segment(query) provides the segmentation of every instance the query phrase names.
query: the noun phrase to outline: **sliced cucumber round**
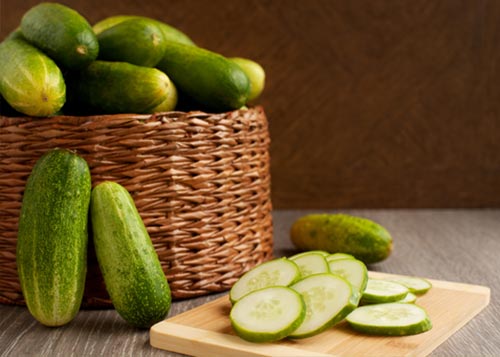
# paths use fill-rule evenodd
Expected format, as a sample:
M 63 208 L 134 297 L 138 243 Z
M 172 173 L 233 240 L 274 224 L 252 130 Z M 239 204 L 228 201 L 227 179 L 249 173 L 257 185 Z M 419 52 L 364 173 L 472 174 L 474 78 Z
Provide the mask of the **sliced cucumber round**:
M 425 310 L 418 306 L 413 304 L 401 303 L 396 302 L 394 303 L 389 303 L 361 306 L 348 315 L 346 319 L 353 329 L 365 333 L 371 334 L 396 336 L 409 335 L 421 333 L 431 329 L 432 324 Z
M 362 261 L 355 259 L 347 258 L 349 259 L 344 259 L 334 260 L 329 262 L 329 268 L 331 273 L 337 274 L 344 278 L 361 294 L 365 290 L 368 279 L 368 274 L 366 266 Z
M 259 265 L 244 274 L 232 287 L 229 294 L 230 300 L 233 303 L 237 301 L 245 295 L 253 291 L 267 287 L 274 286 L 287 286 L 300 279 L 300 272 L 298 267 L 294 262 L 284 258 L 278 258 Z
M 301 274 L 301 278 L 304 278 L 310 275 L 320 273 L 325 273 L 329 272 L 329 267 L 327 262 L 322 254 L 316 251 L 307 252 L 298 254 L 291 257 L 289 259 L 296 263 L 299 268 Z
M 397 302 L 404 303 L 415 303 L 417 298 L 418 297 L 414 294 L 410 292 L 408 292 L 408 294 L 402 299 L 397 301 Z
M 334 325 L 342 320 L 357 307 L 357 298 L 350 283 L 343 278 L 337 275 L 329 273 L 322 273 L 308 276 L 290 287 L 302 295 L 306 306 L 306 317 L 299 327 L 288 336 L 291 338 L 303 338 L 315 335 Z
M 325 257 L 328 262 L 341 259 L 355 259 L 355 257 L 353 255 L 345 253 L 334 253 L 329 255 Z
M 246 295 L 236 302 L 232 308 L 230 314 L 230 320 L 233 328 L 237 335 L 248 341 L 255 342 L 268 342 L 280 340 L 287 336 L 299 326 L 305 318 L 306 310 L 304 301 L 300 294 L 293 290 L 287 287 L 269 287 L 254 291 Z
M 309 250 L 311 251 L 306 251 L 296 254 L 289 258 L 290 260 L 293 257 L 300 257 L 302 255 L 306 255 L 311 253 L 315 253 L 320 254 L 325 257 L 329 256 L 331 254 L 323 250 Z
M 422 278 L 407 276 L 401 276 L 399 277 L 395 277 L 390 279 L 390 281 L 393 281 L 405 286 L 409 289 L 409 291 L 415 294 L 419 295 L 423 294 L 429 290 L 433 285 L 427 280 Z
M 372 279 L 368 279 L 366 288 L 363 293 L 361 299 L 361 304 L 374 303 L 381 303 L 394 302 L 405 298 L 409 291 L 406 287 L 400 284 L 390 281 L 379 279 Z

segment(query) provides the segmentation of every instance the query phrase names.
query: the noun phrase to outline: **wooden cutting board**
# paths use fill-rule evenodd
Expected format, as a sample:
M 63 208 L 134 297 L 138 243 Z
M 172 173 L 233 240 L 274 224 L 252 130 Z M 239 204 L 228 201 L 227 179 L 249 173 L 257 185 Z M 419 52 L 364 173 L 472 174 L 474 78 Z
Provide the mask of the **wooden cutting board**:
M 154 347 L 188 355 L 208 357 L 291 356 L 301 357 L 314 356 L 421 356 L 427 355 L 487 306 L 490 299 L 490 288 L 481 286 L 428 279 L 433 283 L 433 288 L 425 295 L 418 297 L 417 304 L 425 308 L 433 323 L 433 329 L 424 333 L 412 336 L 396 337 L 372 336 L 355 332 L 344 322 L 316 336 L 300 340 L 283 340 L 278 342 L 261 344 L 246 342 L 234 334 L 228 317 L 231 307 L 228 295 L 156 324 L 150 329 L 150 343 Z M 377 278 L 393 277 L 396 275 L 374 272 L 369 272 L 370 277 Z

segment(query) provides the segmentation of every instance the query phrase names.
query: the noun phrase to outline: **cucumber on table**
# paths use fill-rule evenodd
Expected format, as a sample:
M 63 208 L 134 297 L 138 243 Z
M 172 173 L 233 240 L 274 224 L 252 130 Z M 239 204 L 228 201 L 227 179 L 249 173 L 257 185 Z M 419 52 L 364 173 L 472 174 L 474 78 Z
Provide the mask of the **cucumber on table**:
M 25 13 L 21 21 L 21 30 L 24 37 L 30 42 L 39 48 L 58 63 L 69 69 L 76 69 L 84 67 L 96 59 L 99 49 L 98 41 L 90 25 L 85 18 L 76 11 L 62 4 L 45 2 L 47 3 L 41 3 L 33 7 Z
M 397 276 L 399 277 L 394 277 L 390 279 L 390 280 L 403 285 L 407 287 L 409 291 L 415 294 L 420 295 L 426 293 L 433 285 L 426 279 L 416 277 L 406 276 Z
M 90 172 L 85 160 L 70 151 L 57 149 L 48 152 L 38 160 L 27 182 L 22 204 L 17 240 L 16 262 L 22 291 L 29 311 L 40 323 L 49 326 L 61 326 L 71 321 L 79 310 L 83 295 L 86 270 L 86 262 L 88 238 L 88 212 L 91 190 Z
M 373 279 L 369 278 L 367 283 L 366 288 L 363 293 L 361 299 L 361 304 L 367 304 L 382 303 L 395 302 L 401 300 L 405 298 L 409 292 L 408 288 L 402 285 L 395 282 L 379 279 Z
M 115 308 L 122 318 L 132 325 L 141 328 L 148 328 L 165 317 L 170 309 L 171 295 L 168 283 L 155 250 L 142 220 L 135 206 L 133 199 L 125 188 L 115 182 L 103 182 L 95 187 L 92 191 L 90 212 L 93 231 L 94 244 L 99 266 L 102 271 L 107 291 Z
M 362 261 L 355 259 L 348 258 L 346 259 L 341 259 L 335 260 L 328 262 L 330 271 L 332 273 L 339 275 L 347 280 L 359 294 L 359 298 L 366 288 L 368 280 L 368 272 L 366 266 Z
M 329 272 L 329 267 L 327 262 L 323 254 L 317 251 L 310 251 L 312 252 L 300 253 L 289 258 L 292 261 L 298 266 L 301 273 L 301 278 L 304 278 L 310 275 L 320 273 L 325 273 Z
M 12 108 L 21 113 L 31 116 L 50 116 L 62 108 L 66 100 L 66 85 L 61 71 L 54 61 L 23 39 L 17 30 L 9 38 L 0 44 L 0 93 Z

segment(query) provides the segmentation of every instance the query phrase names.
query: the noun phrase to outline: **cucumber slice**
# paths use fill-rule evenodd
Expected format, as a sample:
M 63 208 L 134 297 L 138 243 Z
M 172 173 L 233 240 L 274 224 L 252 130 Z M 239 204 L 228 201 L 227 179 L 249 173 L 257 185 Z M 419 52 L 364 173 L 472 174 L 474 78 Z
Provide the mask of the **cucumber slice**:
M 294 262 L 284 258 L 278 258 L 259 265 L 242 275 L 239 279 L 233 286 L 230 291 L 229 297 L 231 302 L 234 303 L 247 294 L 253 291 L 267 287 L 274 286 L 287 286 L 300 279 L 300 272 L 298 267 Z
M 305 317 L 306 312 L 304 300 L 299 293 L 287 287 L 270 287 L 254 291 L 246 295 L 236 302 L 232 308 L 230 314 L 230 320 L 233 328 L 237 335 L 248 341 L 255 342 L 268 342 L 280 340 L 288 335 L 292 332 L 301 324 Z
M 326 255 L 326 259 L 328 262 L 341 259 L 355 259 L 355 257 L 353 255 L 345 253 L 334 253 L 327 256 Z
M 374 303 L 383 303 L 394 302 L 405 298 L 409 291 L 406 287 L 400 284 L 390 281 L 379 279 L 372 279 L 368 279 L 366 288 L 363 293 L 361 299 L 361 304 Z
M 290 287 L 301 294 L 305 302 L 306 308 L 306 317 L 300 326 L 288 336 L 291 338 L 303 338 L 315 335 L 334 325 L 342 320 L 357 307 L 358 299 L 353 292 L 353 288 L 349 282 L 343 278 L 337 275 L 329 273 L 322 273 L 308 276 Z
M 368 279 L 368 275 L 366 265 L 361 261 L 354 259 L 342 259 L 330 261 L 329 263 L 330 272 L 339 275 L 344 278 L 350 283 L 351 283 L 356 290 L 361 294 L 365 290 Z
M 301 278 L 304 278 L 310 275 L 320 273 L 329 273 L 329 267 L 327 262 L 322 254 L 315 251 L 297 254 L 289 258 L 289 259 L 296 263 L 299 268 L 301 274 Z
M 348 315 L 346 319 L 354 330 L 370 334 L 398 336 L 409 335 L 421 333 L 431 329 L 432 324 L 425 310 L 416 305 L 412 304 L 393 302 L 395 303 L 388 303 L 363 306 L 358 308 Z
M 415 303 L 417 298 L 418 297 L 414 294 L 410 292 L 409 291 L 405 298 L 402 299 L 397 301 L 397 302 L 404 303 Z
M 390 281 L 393 281 L 405 286 L 409 289 L 409 291 L 415 294 L 420 295 L 426 293 L 433 285 L 427 280 L 422 278 L 407 276 L 401 276 L 399 277 L 391 278 Z
M 320 254 L 325 257 L 329 256 L 331 254 L 327 252 L 322 250 L 309 250 L 311 251 L 307 251 L 293 255 L 293 257 L 300 257 L 302 255 L 306 255 L 312 253 Z M 292 257 L 288 258 L 291 259 L 291 258 Z

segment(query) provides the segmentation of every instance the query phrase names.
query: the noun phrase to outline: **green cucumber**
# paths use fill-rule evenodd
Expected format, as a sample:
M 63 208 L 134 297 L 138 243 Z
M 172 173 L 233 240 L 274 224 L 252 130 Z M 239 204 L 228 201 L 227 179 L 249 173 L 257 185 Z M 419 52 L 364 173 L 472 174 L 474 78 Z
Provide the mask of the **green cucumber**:
M 95 61 L 87 67 L 68 78 L 68 93 L 71 94 L 70 100 L 72 105 L 83 112 L 94 113 L 152 113 L 155 108 L 162 103 L 170 96 L 173 89 L 170 79 L 162 72 L 157 69 L 144 67 L 122 62 Z
M 381 335 L 398 336 L 418 334 L 432 329 L 432 324 L 425 310 L 417 305 L 412 304 L 393 302 L 395 303 L 387 303 L 363 306 L 358 308 L 348 315 L 346 319 L 353 329 L 364 333 Z
M 61 70 L 51 59 L 42 52 L 25 41 L 14 32 L 11 37 L 0 44 L 0 93 L 13 109 L 21 113 L 31 116 L 49 116 L 61 109 L 66 100 L 66 85 Z
M 64 5 L 56 3 L 40 3 L 29 10 L 25 13 L 21 21 L 21 30 L 24 37 L 30 42 L 39 48 L 58 63 L 70 69 L 75 69 L 84 67 L 97 58 L 99 48 L 98 41 L 90 25 L 85 18 L 81 16 L 78 12 Z
M 57 149 L 49 151 L 37 161 L 27 182 L 23 197 L 17 240 L 16 262 L 22 291 L 29 311 L 40 323 L 49 326 L 61 326 L 71 321 L 79 310 L 83 295 L 86 270 L 86 260 L 88 240 L 88 212 L 91 190 L 91 180 L 89 168 L 85 160 L 70 151 Z
M 396 282 L 405 286 L 409 289 L 409 291 L 415 294 L 420 295 L 426 293 L 433 285 L 427 280 L 422 278 L 407 276 L 399 276 L 389 279 L 392 281 Z
M 324 258 L 328 261 L 328 262 L 336 260 L 345 259 L 356 259 L 351 254 L 341 253 L 332 253 L 334 254 L 330 254 Z
M 185 34 L 179 30 L 161 21 L 156 20 L 148 17 L 131 15 L 116 15 L 104 19 L 94 24 L 93 29 L 96 34 L 97 35 L 114 26 L 125 21 L 133 19 L 140 19 L 147 20 L 154 23 L 159 27 L 167 41 L 171 41 L 181 43 L 188 45 L 194 45 L 194 42 Z
M 164 56 L 156 67 L 167 74 L 176 85 L 179 91 L 194 101 L 205 110 L 218 111 L 227 111 L 241 108 L 247 101 L 250 88 L 250 83 L 248 77 L 238 65 L 221 55 L 201 48 L 173 42 L 168 42 Z
M 306 306 L 306 316 L 301 325 L 288 336 L 291 338 L 303 338 L 315 335 L 325 330 L 341 321 L 354 310 L 357 306 L 358 301 L 357 292 L 353 291 L 351 284 L 340 276 L 328 273 L 310 275 L 290 287 L 302 295 Z
M 366 287 L 368 280 L 368 272 L 365 264 L 361 261 L 354 259 L 346 258 L 348 259 L 341 259 L 335 260 L 328 262 L 330 270 L 330 272 L 339 275 L 349 281 L 353 287 L 359 294 L 363 293 Z
M 366 288 L 363 293 L 361 299 L 361 304 L 367 304 L 382 303 L 395 302 L 405 298 L 409 292 L 408 288 L 400 284 L 390 281 L 379 279 L 373 279 L 369 278 L 367 283 Z
M 402 299 L 395 302 L 404 303 L 415 303 L 417 299 L 417 296 L 414 294 L 410 292 L 408 292 L 408 294 Z
M 293 223 L 291 230 L 291 240 L 299 250 L 311 250 L 315 249 L 324 250 L 332 253 L 336 253 L 340 252 L 350 254 L 367 264 L 378 262 L 387 258 L 392 251 L 392 238 L 388 231 L 380 225 L 370 220 L 364 218 L 343 214 L 312 214 L 301 217 Z
M 155 250 L 142 220 L 135 206 L 133 199 L 125 188 L 114 182 L 104 182 L 94 187 L 91 198 L 91 216 L 94 244 L 98 262 L 103 275 L 106 287 L 115 308 L 122 318 L 132 325 L 141 328 L 148 328 L 165 317 L 170 309 L 171 301 L 171 295 L 168 283 Z
M 120 23 L 102 32 L 97 36 L 99 43 L 99 54 L 98 58 L 102 60 L 127 62 L 141 66 L 154 67 L 160 60 L 163 56 L 167 44 L 162 32 L 155 22 L 145 19 L 131 19 Z
M 285 258 L 278 258 L 258 265 L 241 276 L 235 284 L 231 288 L 229 296 L 232 303 L 237 301 L 247 294 L 253 291 L 267 287 L 274 286 L 287 286 L 300 279 L 300 272 L 298 266 L 293 262 Z
M 265 85 L 265 72 L 260 64 L 252 60 L 245 58 L 238 57 L 234 57 L 229 59 L 239 65 L 247 76 L 250 82 L 250 92 L 248 96 L 248 102 L 256 99 L 260 96 L 264 89 Z
M 324 273 L 329 272 L 329 267 L 327 262 L 325 259 L 323 254 L 316 251 L 310 251 L 312 252 L 301 253 L 288 258 L 292 261 L 298 266 L 301 274 L 301 278 L 304 278 L 310 275 L 320 273 Z
M 295 330 L 304 320 L 306 314 L 305 304 L 300 294 L 289 288 L 280 286 L 273 286 L 254 291 L 246 295 L 234 304 L 230 313 L 230 319 L 232 327 L 238 336 L 248 341 L 255 342 L 269 342 L 281 340 Z

